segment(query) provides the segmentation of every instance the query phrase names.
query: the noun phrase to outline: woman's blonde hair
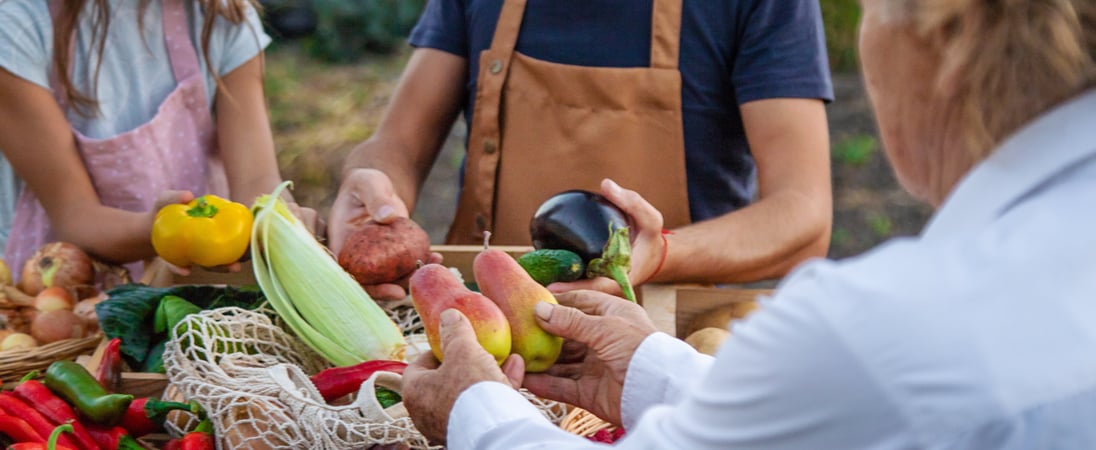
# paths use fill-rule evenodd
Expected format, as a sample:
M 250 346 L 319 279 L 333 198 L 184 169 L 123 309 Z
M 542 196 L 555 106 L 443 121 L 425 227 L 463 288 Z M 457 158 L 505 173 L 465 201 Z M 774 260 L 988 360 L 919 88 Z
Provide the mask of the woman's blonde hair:
M 53 66 L 56 70 L 61 90 L 61 96 L 79 113 L 85 115 L 93 115 L 99 103 L 93 95 L 80 92 L 73 84 L 71 74 L 71 62 L 69 58 L 72 42 L 72 37 L 80 23 L 81 15 L 89 1 L 94 3 L 92 23 L 92 39 L 98 56 L 91 83 L 94 89 L 98 82 L 99 67 L 111 16 L 110 0 L 64 0 L 54 23 L 53 36 Z M 236 24 L 243 23 L 246 19 L 247 8 L 255 8 L 257 12 L 261 8 L 256 0 L 195 0 L 200 4 L 204 18 L 200 37 L 203 51 L 202 56 L 218 87 L 222 86 L 220 77 L 214 71 L 208 51 L 214 21 L 218 16 Z M 142 18 L 150 0 L 138 0 L 138 19 Z
M 984 158 L 994 146 L 1025 123 L 1056 104 L 1096 85 L 1096 0 L 884 0 L 892 18 L 908 22 L 923 37 L 934 45 L 943 59 L 937 86 L 960 105 L 964 131 L 976 159 Z

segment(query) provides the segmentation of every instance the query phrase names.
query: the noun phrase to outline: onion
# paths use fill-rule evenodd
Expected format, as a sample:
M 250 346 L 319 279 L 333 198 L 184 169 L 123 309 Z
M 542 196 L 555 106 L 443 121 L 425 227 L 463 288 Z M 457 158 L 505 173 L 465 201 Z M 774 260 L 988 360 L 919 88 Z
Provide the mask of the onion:
M 23 333 L 13 333 L 4 338 L 0 343 L 0 351 L 5 351 L 9 350 L 33 348 L 38 346 L 37 341 L 30 335 Z
M 31 335 L 41 344 L 46 344 L 57 341 L 68 339 L 84 337 L 88 333 L 84 320 L 71 311 L 62 309 L 52 311 L 42 312 L 37 316 L 31 325 Z
M 47 287 L 74 288 L 78 286 L 93 284 L 95 273 L 91 258 L 82 250 L 73 244 L 62 242 L 53 242 L 44 245 L 38 249 L 32 257 L 25 262 L 22 272 L 22 290 L 30 295 L 36 295 Z
M 35 296 L 34 307 L 40 311 L 44 312 L 62 309 L 71 310 L 75 307 L 76 301 L 71 293 L 65 288 L 55 286 L 44 289 Z
M 99 323 L 95 306 L 109 297 L 105 293 L 101 293 L 93 297 L 89 297 L 82 300 L 77 303 L 72 311 L 83 319 L 88 328 L 88 332 L 96 332 L 99 328 Z

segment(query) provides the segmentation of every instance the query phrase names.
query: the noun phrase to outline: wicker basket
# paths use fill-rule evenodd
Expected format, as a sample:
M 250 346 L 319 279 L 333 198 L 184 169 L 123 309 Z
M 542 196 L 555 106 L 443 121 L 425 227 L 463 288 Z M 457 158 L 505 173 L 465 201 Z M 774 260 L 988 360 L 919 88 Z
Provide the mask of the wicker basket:
M 0 379 L 4 382 L 16 381 L 32 371 L 45 371 L 53 362 L 63 360 L 71 360 L 80 355 L 91 353 L 96 348 L 103 337 L 101 332 L 84 338 L 67 339 L 32 348 L 12 350 L 0 352 Z
M 576 407 L 572 407 L 568 414 L 564 416 L 559 426 L 564 430 L 582 437 L 590 437 L 599 431 L 604 429 L 610 432 L 615 431 L 617 427 L 584 409 Z

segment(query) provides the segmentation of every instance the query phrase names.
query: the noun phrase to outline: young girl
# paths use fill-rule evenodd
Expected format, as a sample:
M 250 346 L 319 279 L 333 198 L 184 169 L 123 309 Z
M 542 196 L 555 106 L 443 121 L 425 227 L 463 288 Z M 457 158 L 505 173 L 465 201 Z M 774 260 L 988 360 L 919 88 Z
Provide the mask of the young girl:
M 263 95 L 262 52 L 271 39 L 263 33 L 253 0 L 0 0 L 0 149 L 25 183 L 15 208 L 15 214 L 4 257 L 17 277 L 24 262 L 39 245 L 54 239 L 74 243 L 97 258 L 113 263 L 130 263 L 154 256 L 149 237 L 154 216 L 159 207 L 211 192 L 248 205 L 259 195 L 271 191 L 280 181 Z M 315 211 L 302 210 L 300 214 L 314 226 Z M 140 276 L 140 265 L 130 264 L 131 274 Z

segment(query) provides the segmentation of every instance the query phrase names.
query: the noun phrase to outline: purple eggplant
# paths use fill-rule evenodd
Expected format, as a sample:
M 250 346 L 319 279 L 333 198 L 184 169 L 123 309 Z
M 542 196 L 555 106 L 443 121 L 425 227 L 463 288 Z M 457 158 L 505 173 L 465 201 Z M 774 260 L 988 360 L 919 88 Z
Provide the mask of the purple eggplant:
M 537 249 L 550 249 L 569 250 L 579 255 L 586 264 L 600 257 L 609 239 L 611 229 L 627 227 L 627 219 L 623 212 L 601 195 L 583 190 L 570 190 L 556 194 L 541 204 L 533 216 L 530 225 L 530 230 L 533 246 Z
M 620 285 L 624 297 L 634 302 L 636 298 L 629 276 L 631 250 L 626 216 L 614 205 L 601 195 L 581 190 L 572 190 L 560 193 L 550 198 L 539 207 L 531 221 L 530 230 L 534 247 L 539 250 L 545 249 L 568 250 L 577 254 L 586 264 L 586 277 L 591 278 L 602 276 L 609 277 Z

